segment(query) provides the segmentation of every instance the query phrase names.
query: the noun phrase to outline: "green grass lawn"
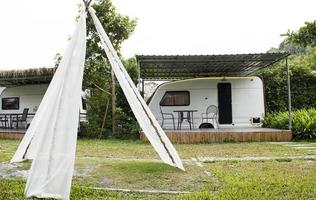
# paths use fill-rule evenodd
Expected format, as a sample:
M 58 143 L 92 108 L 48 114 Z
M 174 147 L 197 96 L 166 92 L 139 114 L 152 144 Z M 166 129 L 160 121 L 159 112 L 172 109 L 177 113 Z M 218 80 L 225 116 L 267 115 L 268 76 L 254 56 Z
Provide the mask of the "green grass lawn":
M 213 173 L 223 184 L 220 192 L 219 197 L 233 199 L 316 199 L 316 163 L 312 160 L 294 160 L 292 161 L 276 161 L 254 162 L 221 162 L 208 164 L 207 166 Z
M 175 144 L 175 146 L 182 159 L 189 159 L 193 157 L 213 156 L 216 157 L 234 157 L 257 156 L 279 156 L 292 155 L 292 156 L 313 154 L 312 152 L 300 149 L 296 149 L 285 145 L 278 145 L 267 142 L 257 143 L 259 142 L 247 142 L 243 143 L 237 143 L 193 144 Z M 91 156 L 108 158 L 145 159 L 160 159 L 149 143 L 147 143 L 136 141 L 127 141 L 105 140 L 78 140 L 77 155 L 80 157 Z M 301 144 L 299 141 L 292 144 Z
M 137 141 L 95 140 L 78 140 L 75 170 L 72 189 L 71 199 L 316 199 L 316 161 L 312 159 L 286 159 L 266 161 L 222 161 L 207 163 L 200 163 L 204 166 L 198 166 L 193 159 L 200 157 L 254 157 L 263 156 L 267 157 L 316 155 L 316 150 L 311 150 L 291 147 L 290 145 L 306 145 L 316 147 L 316 143 L 307 142 L 275 143 L 264 142 L 260 143 L 233 143 L 211 144 L 179 144 L 175 146 L 184 162 L 185 172 L 166 165 L 162 163 L 150 144 Z M 0 179 L 0 199 L 23 199 L 25 180 L 20 178 L 11 177 Z M 20 142 L 16 140 L 0 140 L 0 167 L 9 161 Z M 136 192 L 111 192 L 94 188 L 113 188 L 137 190 L 156 190 L 189 191 L 194 193 L 181 195 L 167 194 L 152 194 Z M 31 162 L 26 162 L 10 171 L 21 170 L 29 168 Z

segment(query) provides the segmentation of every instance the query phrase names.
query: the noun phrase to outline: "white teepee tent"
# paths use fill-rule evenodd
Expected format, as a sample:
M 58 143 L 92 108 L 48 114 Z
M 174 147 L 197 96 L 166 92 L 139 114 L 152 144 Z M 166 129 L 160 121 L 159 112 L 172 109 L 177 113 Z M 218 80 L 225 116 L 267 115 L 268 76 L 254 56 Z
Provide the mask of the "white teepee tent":
M 178 168 L 184 170 L 182 163 L 176 151 L 136 88 L 116 53 L 106 33 L 92 8 L 88 8 L 88 3 L 86 3 L 87 9 L 82 9 L 75 31 L 58 68 L 50 84 L 35 116 L 31 124 L 19 146 L 11 162 L 19 162 L 29 158 L 33 160 L 30 172 L 27 181 L 25 192 L 25 196 L 47 197 L 56 198 L 69 199 L 74 164 L 76 145 L 79 111 L 86 45 L 86 10 L 90 13 L 100 37 L 102 45 L 118 81 L 138 122 L 154 148 L 161 158 L 165 163 Z

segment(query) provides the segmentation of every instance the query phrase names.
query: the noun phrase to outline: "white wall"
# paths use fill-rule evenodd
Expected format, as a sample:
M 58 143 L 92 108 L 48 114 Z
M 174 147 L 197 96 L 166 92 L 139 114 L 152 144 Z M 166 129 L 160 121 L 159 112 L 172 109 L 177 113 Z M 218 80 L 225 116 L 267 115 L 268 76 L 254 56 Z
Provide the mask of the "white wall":
M 5 88 L 1 95 L 0 108 L 0 113 L 22 113 L 24 108 L 29 108 L 29 113 L 34 113 L 36 112 L 43 97 L 48 87 L 48 84 L 36 84 L 32 85 L 26 85 L 13 87 Z M 2 110 L 2 98 L 5 97 L 19 97 L 20 99 L 20 103 L 19 110 Z
M 259 117 L 263 118 L 264 114 L 264 106 L 263 85 L 261 80 L 257 77 L 244 77 L 240 78 L 226 78 L 224 81 L 223 78 L 206 78 L 185 80 L 166 83 L 159 87 L 157 91 L 154 95 L 149 105 L 150 108 L 160 123 L 161 123 L 162 119 L 159 108 L 159 103 L 166 91 L 190 91 L 190 106 L 169 106 L 163 107 L 163 112 L 173 113 L 177 120 L 177 116 L 174 110 L 189 109 L 199 111 L 194 113 L 194 127 L 197 128 L 201 123 L 201 115 L 209 105 L 214 105 L 218 106 L 217 88 L 217 84 L 226 82 L 231 83 L 232 91 L 232 115 L 233 121 L 232 125 L 220 125 L 220 127 L 253 127 L 250 120 L 253 117 Z M 164 127 L 171 128 L 172 126 L 171 120 L 166 120 Z M 183 124 L 185 128 L 187 128 L 187 124 L 185 121 Z
M 8 88 L 0 87 L 0 113 L 22 113 L 24 108 L 29 108 L 29 113 L 36 113 L 37 110 L 47 89 L 49 84 L 35 84 L 31 85 L 27 85 L 11 87 Z M 4 97 L 19 97 L 20 99 L 19 106 L 19 110 L 3 110 L 2 107 L 2 98 Z M 80 108 L 80 112 L 84 114 L 80 117 L 80 121 L 82 122 L 86 122 L 86 110 L 83 109 L 81 103 Z M 82 92 L 82 96 L 83 98 L 87 98 L 87 94 L 84 92 Z M 30 122 L 32 118 L 31 114 L 27 122 Z

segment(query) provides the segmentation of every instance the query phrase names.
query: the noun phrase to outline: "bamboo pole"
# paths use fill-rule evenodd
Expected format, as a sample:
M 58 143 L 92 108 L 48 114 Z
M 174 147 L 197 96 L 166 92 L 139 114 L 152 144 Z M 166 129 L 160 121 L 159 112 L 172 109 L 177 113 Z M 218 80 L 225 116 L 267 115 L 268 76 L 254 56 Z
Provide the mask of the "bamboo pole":
M 101 132 L 99 136 L 100 139 L 102 137 L 102 133 L 104 128 L 106 119 L 109 106 L 109 100 L 108 98 L 106 105 L 106 109 L 104 115 L 102 124 L 101 128 Z
M 112 135 L 115 136 L 116 134 L 117 129 L 116 128 L 116 101 L 115 84 L 115 76 L 113 70 L 111 70 L 111 86 L 112 90 L 111 94 L 112 93 L 111 97 L 112 111 Z

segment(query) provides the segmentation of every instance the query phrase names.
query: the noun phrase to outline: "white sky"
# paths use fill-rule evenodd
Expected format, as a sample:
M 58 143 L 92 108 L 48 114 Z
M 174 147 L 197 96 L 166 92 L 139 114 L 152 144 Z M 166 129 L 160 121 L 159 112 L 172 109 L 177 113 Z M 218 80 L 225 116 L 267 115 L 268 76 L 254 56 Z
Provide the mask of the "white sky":
M 176 54 L 219 54 L 242 53 L 258 53 L 265 52 L 272 47 L 277 47 L 282 40 L 281 33 L 285 33 L 288 29 L 296 30 L 307 21 L 316 20 L 316 0 L 310 0 L 188 0 L 113 0 L 114 4 L 121 13 L 138 19 L 138 24 L 134 33 L 123 45 L 123 54 L 125 58 L 138 54 L 161 54 L 165 55 Z M 77 15 L 79 0 L 0 0 L 1 9 L 0 16 L 0 69 L 47 67 L 54 66 L 54 54 L 63 52 L 72 33 L 75 25 L 75 16 Z

